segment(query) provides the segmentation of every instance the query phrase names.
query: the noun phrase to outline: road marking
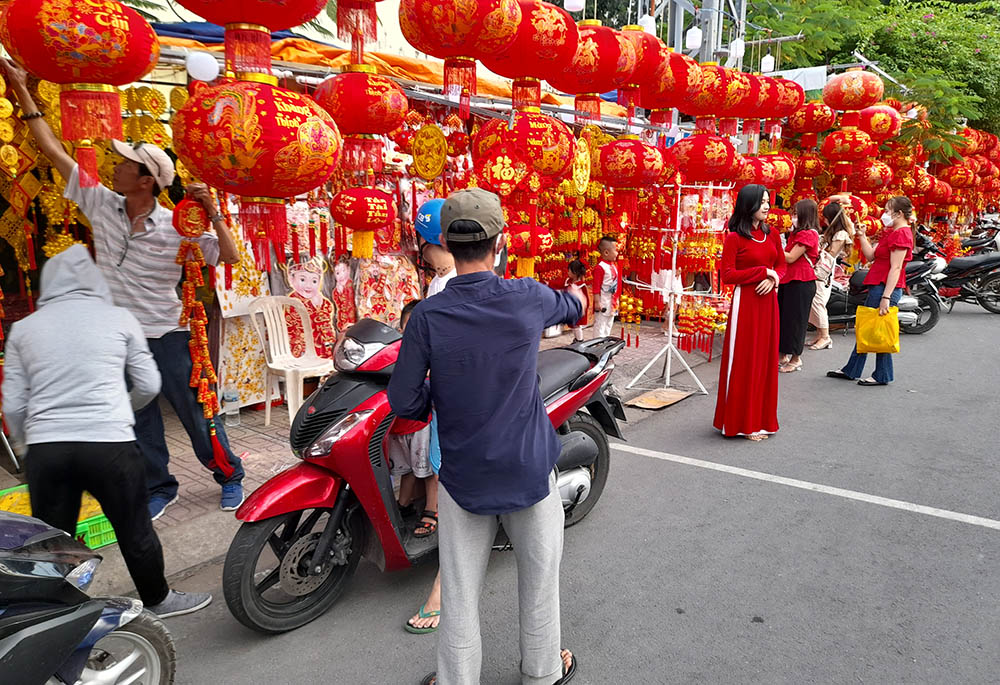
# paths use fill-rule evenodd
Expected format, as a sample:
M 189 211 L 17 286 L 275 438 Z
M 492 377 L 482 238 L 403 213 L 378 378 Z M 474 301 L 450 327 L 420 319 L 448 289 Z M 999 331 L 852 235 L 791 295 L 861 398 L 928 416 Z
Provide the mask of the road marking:
M 915 513 L 927 515 L 996 530 L 1000 530 L 1000 521 L 879 496 L 780 476 L 712 462 L 621 444 L 613 444 L 612 449 L 619 451 L 712 470 L 835 496 Z

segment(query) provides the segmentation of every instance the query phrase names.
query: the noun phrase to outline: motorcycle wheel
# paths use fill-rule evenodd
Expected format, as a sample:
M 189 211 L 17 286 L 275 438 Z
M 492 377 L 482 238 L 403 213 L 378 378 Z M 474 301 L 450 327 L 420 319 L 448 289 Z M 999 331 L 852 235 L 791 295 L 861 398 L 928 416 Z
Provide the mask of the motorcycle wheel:
M 578 523 L 589 514 L 596 504 L 602 493 L 606 483 L 610 465 L 610 449 L 607 437 L 602 427 L 591 415 L 580 412 L 576 414 L 568 421 L 570 431 L 579 431 L 587 434 L 595 441 L 598 447 L 598 456 L 594 462 L 589 468 L 591 480 L 591 489 L 588 497 L 570 512 L 566 517 L 564 526 L 568 528 Z
M 148 610 L 144 610 L 139 616 L 99 640 L 92 648 L 85 667 L 77 685 L 112 685 L 116 684 L 157 685 L 171 685 L 174 681 L 176 666 L 176 655 L 173 639 L 162 621 Z
M 981 306 L 991 313 L 1000 314 L 1000 273 L 989 276 L 982 281 L 978 290 L 986 295 L 981 294 L 977 296 L 977 300 Z
M 309 575 L 308 570 L 313 551 L 330 514 L 329 508 L 293 512 L 261 521 L 245 523 L 241 526 L 229 548 L 223 569 L 223 593 L 229 610 L 240 623 L 259 632 L 271 634 L 286 632 L 305 625 L 325 613 L 343 593 L 361 558 L 367 533 L 366 520 L 360 509 L 348 512 L 336 534 L 333 544 L 343 563 L 330 562 L 322 575 Z
M 917 323 L 912 325 L 900 325 L 901 332 L 909 334 L 921 334 L 930 330 L 935 327 L 939 320 L 940 314 L 940 307 L 936 299 L 932 296 L 928 294 L 921 294 L 918 298 L 920 311 Z

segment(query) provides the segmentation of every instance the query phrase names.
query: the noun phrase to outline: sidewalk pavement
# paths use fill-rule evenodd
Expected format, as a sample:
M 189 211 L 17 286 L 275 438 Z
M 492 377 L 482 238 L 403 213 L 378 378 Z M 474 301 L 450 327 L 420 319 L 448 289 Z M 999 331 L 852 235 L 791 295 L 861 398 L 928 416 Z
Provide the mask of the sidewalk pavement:
M 180 483 L 180 498 L 154 524 L 163 545 L 167 576 L 182 590 L 199 590 L 184 585 L 183 578 L 192 574 L 200 567 L 223 558 L 240 523 L 231 512 L 224 512 L 219 509 L 220 488 L 195 457 L 186 433 L 169 405 L 163 404 L 167 443 L 171 451 L 171 471 Z M 225 426 L 235 454 L 249 453 L 244 459 L 246 495 L 277 473 L 297 463 L 288 445 L 290 421 L 287 406 L 272 407 L 272 425 L 264 427 L 264 412 L 244 409 L 239 427 Z M 612 381 L 625 400 L 641 394 L 643 389 L 626 390 L 625 386 L 667 342 L 658 322 L 643 322 L 638 346 L 625 347 L 614 359 L 617 367 Z M 98 550 L 105 557 L 90 593 L 96 595 L 134 594 L 134 588 L 116 544 Z M 568 331 L 561 336 L 542 340 L 542 350 L 563 346 L 574 342 Z M 648 389 L 663 385 L 654 379 L 662 370 L 662 358 L 648 373 L 646 382 L 638 384 Z M 694 384 L 677 363 L 672 366 L 675 382 L 694 390 Z M 686 361 L 694 368 L 707 365 L 707 357 L 698 351 L 692 354 L 682 353 Z M 627 408 L 628 421 L 635 423 L 656 413 Z M 718 367 L 713 366 L 703 369 L 702 383 L 706 383 Z M 722 337 L 718 334 L 713 362 L 718 360 Z M 589 338 L 592 331 L 586 330 L 585 337 Z

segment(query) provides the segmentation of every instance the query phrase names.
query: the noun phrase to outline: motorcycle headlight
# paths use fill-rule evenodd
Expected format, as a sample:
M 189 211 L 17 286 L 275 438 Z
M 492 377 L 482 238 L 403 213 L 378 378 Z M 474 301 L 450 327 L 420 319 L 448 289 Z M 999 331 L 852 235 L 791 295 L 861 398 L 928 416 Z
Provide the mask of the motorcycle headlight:
M 373 413 L 372 409 L 348 414 L 321 434 L 303 453 L 303 458 L 314 458 L 323 457 L 330 453 L 334 444 L 344 437 L 350 430 L 365 422 Z
M 66 576 L 66 580 L 85 593 L 93 581 L 95 572 L 102 560 L 98 558 L 92 558 L 85 561 L 76 567 Z
M 369 352 L 365 345 L 350 337 L 345 337 L 336 347 L 334 353 L 334 366 L 338 371 L 347 372 L 353 371 L 367 359 Z

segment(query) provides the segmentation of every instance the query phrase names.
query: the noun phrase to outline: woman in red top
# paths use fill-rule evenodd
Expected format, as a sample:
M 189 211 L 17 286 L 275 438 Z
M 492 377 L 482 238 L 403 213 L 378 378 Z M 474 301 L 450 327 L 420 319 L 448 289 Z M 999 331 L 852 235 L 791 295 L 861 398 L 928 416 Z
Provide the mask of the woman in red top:
M 814 266 L 819 256 L 819 231 L 818 207 L 815 201 L 807 199 L 797 202 L 793 209 L 793 230 L 788 236 L 785 249 L 786 270 L 778 290 L 778 301 L 780 316 L 780 328 L 779 351 L 783 357 L 779 372 L 786 373 L 802 369 L 801 355 L 803 351 L 809 314 L 816 289 L 816 279 Z
M 912 203 L 906 196 L 895 196 L 888 201 L 881 219 L 886 229 L 876 246 L 872 247 L 863 231 L 859 231 L 862 252 L 871 265 L 863 284 L 870 286 L 865 306 L 878 307 L 880 316 L 888 315 L 890 306 L 896 305 L 906 284 L 905 264 L 911 259 L 915 240 L 909 223 L 912 219 Z M 873 377 L 858 380 L 858 384 L 864 386 L 888 385 L 893 379 L 893 369 L 892 354 L 876 354 L 876 367 Z M 840 371 L 829 371 L 826 376 L 850 380 L 859 379 L 863 373 L 867 355 L 857 353 L 856 346 L 847 364 Z
M 785 259 L 778 233 L 769 229 L 765 222 L 770 206 L 766 188 L 761 185 L 748 185 L 739 191 L 724 244 L 721 267 L 722 281 L 735 286 L 725 337 L 720 373 L 719 393 L 713 426 L 727 436 L 743 436 L 758 442 L 778 430 L 776 411 L 778 390 L 777 364 L 778 356 L 779 320 L 776 289 L 785 270 Z

